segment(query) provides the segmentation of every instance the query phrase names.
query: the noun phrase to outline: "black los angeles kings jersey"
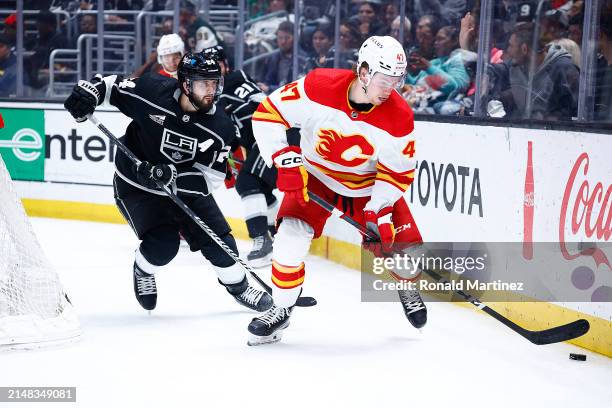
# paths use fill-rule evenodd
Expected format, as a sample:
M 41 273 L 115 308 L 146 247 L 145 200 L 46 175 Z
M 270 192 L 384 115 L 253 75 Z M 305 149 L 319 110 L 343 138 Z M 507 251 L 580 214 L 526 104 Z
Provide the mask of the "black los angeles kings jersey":
M 178 173 L 175 189 L 176 193 L 191 196 L 208 195 L 217 184 L 224 180 L 227 156 L 232 142 L 236 137 L 236 131 L 230 118 L 220 109 L 214 107 L 207 113 L 182 111 L 178 101 L 181 94 L 177 80 L 156 75 L 145 75 L 138 78 L 123 78 L 119 76 L 104 77 L 102 82 L 96 85 L 101 92 L 101 99 L 117 108 L 124 114 L 132 119 L 122 140 L 127 147 L 142 161 L 148 161 L 154 164 L 174 164 Z M 136 176 L 132 162 L 118 150 L 116 158 L 116 173 L 124 181 L 140 189 L 156 194 L 164 194 L 160 191 L 151 190 L 137 183 Z
M 256 109 L 266 96 L 263 92 L 249 76 L 241 70 L 237 70 L 230 73 L 224 77 L 224 88 L 218 103 L 219 109 L 223 109 L 232 119 L 239 131 L 240 135 L 238 143 L 250 151 L 255 143 L 251 123 L 252 116 Z

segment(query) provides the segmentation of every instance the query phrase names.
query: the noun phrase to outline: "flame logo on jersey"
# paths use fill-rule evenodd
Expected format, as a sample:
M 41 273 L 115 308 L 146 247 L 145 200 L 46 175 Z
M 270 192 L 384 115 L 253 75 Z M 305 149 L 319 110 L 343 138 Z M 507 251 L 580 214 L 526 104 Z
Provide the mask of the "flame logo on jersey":
M 370 143 L 364 136 L 359 134 L 347 135 L 343 135 L 332 129 L 320 129 L 318 133 L 319 139 L 315 148 L 316 152 L 324 159 L 333 163 L 348 167 L 356 167 L 368 161 L 375 151 L 374 147 Z

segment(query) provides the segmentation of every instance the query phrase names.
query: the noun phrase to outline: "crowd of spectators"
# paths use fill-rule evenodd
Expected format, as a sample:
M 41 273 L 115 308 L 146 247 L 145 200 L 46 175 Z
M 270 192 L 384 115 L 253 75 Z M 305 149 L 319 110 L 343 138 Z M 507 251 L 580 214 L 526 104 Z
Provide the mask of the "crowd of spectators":
M 249 17 L 264 16 L 262 20 L 246 27 L 244 59 L 256 61 L 248 71 L 266 93 L 294 80 L 294 72 L 301 76 L 316 68 L 353 68 L 361 42 L 370 35 L 390 35 L 403 43 L 408 61 L 405 85 L 400 91 L 417 113 L 473 116 L 476 96 L 489 117 L 518 119 L 571 120 L 577 117 L 582 51 L 583 22 L 585 2 L 580 0 L 546 0 L 538 15 L 538 1 L 502 0 L 494 2 L 493 21 L 490 28 L 491 48 L 484 71 L 481 94 L 476 92 L 476 65 L 479 46 L 480 0 L 407 0 L 402 38 L 400 39 L 401 11 L 397 0 L 345 0 L 340 11 L 335 9 L 333 0 L 304 0 L 299 23 L 300 36 L 295 50 L 294 31 L 295 18 L 293 1 L 289 0 L 248 1 Z M 76 47 L 75 39 L 70 44 L 52 11 L 41 11 L 36 17 L 36 35 L 26 39 L 27 56 L 24 60 L 24 82 L 31 89 L 44 89 L 48 81 L 49 55 L 52 49 Z M 612 122 L 612 1 L 602 1 L 596 68 L 595 120 Z M 198 14 L 197 3 L 183 0 L 180 7 L 179 32 L 187 50 L 198 51 L 217 44 L 227 45 L 231 57 L 235 39 L 221 34 Z M 14 94 L 14 76 L 16 25 L 15 15 L 5 17 L 0 42 L 0 96 Z M 91 10 L 97 7 L 96 1 L 32 1 L 26 1 L 26 7 L 59 8 L 74 10 L 78 19 L 78 34 L 98 32 L 95 14 L 79 14 L 77 10 Z M 173 8 L 172 1 L 136 0 L 105 0 L 105 8 L 113 10 L 160 10 Z M 153 52 L 145 60 L 145 64 L 134 71 L 137 75 L 157 67 L 157 55 Z M 173 25 L 170 16 L 156 29 L 159 36 L 172 33 Z M 105 21 L 129 23 L 131 17 L 106 15 Z M 339 12 L 341 20 L 337 44 L 333 23 Z M 235 6 L 237 1 L 211 1 L 212 4 Z M 293 67 L 295 54 L 299 67 Z

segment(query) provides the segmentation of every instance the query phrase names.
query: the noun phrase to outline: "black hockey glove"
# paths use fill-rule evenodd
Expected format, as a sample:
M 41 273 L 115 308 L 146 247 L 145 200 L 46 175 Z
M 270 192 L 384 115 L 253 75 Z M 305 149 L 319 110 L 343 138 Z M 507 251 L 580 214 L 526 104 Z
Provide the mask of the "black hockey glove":
M 175 166 L 166 164 L 152 165 L 150 162 L 144 161 L 136 166 L 136 174 L 138 183 L 150 189 L 158 189 L 157 181 L 161 182 L 164 186 L 170 187 L 175 181 L 177 177 L 177 171 Z
M 71 93 L 64 103 L 64 107 L 70 112 L 77 122 L 82 122 L 86 120 L 88 115 L 93 113 L 99 101 L 100 93 L 94 84 L 84 80 L 80 80 L 74 87 Z

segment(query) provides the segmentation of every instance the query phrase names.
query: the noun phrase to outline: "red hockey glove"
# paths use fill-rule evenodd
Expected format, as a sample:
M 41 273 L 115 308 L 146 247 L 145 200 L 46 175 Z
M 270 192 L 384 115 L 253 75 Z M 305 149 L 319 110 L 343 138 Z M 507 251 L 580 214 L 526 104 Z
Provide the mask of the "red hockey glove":
M 382 208 L 377 214 L 373 211 L 369 210 L 364 211 L 364 218 L 367 229 L 375 233 L 380 238 L 377 240 L 372 240 L 364 237 L 363 243 L 363 247 L 378 257 L 385 257 L 392 254 L 393 246 L 395 235 L 395 229 L 392 220 L 393 207 L 390 206 Z
M 296 146 L 288 146 L 275 153 L 272 157 L 274 163 L 278 170 L 277 187 L 280 191 L 284 192 L 287 197 L 291 197 L 299 202 L 304 207 L 309 200 L 306 185 L 307 185 L 308 175 L 302 163 L 301 149 Z

